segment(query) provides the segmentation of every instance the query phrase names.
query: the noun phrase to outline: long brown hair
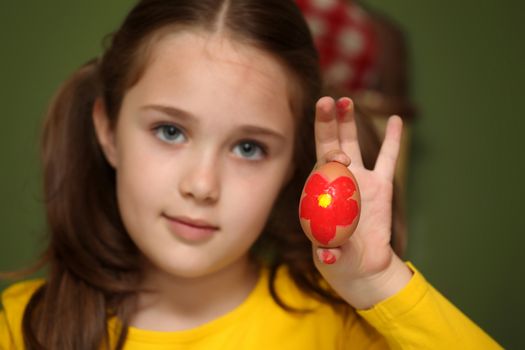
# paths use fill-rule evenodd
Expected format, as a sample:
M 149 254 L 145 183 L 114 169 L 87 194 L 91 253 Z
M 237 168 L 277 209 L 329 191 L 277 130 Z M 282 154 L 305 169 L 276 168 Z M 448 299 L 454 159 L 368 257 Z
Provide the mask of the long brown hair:
M 27 349 L 92 349 L 109 346 L 107 323 L 109 318 L 117 316 L 123 325 L 115 348 L 121 349 L 125 341 L 131 310 L 125 301 L 135 295 L 139 273 L 139 251 L 126 232 L 117 207 L 115 173 L 104 157 L 95 135 L 92 114 L 95 99 L 102 98 L 111 124 L 115 125 L 124 95 L 140 78 L 146 68 L 152 45 L 165 33 L 181 30 L 203 29 L 212 32 L 220 30 L 232 38 L 270 53 L 284 64 L 299 90 L 292 103 L 297 123 L 294 162 L 296 168 L 292 179 L 283 190 L 261 236 L 250 253 L 253 258 L 266 263 L 271 269 L 270 289 L 274 298 L 281 306 L 290 310 L 280 299 L 274 288 L 275 273 L 280 265 L 287 265 L 295 283 L 307 293 L 334 306 L 345 304 L 334 293 L 322 287 L 321 278 L 312 261 L 310 243 L 302 232 L 297 216 L 297 207 L 302 187 L 315 162 L 313 126 L 315 103 L 322 90 L 317 54 L 304 19 L 292 0 L 142 0 L 133 8 L 120 27 L 111 37 L 103 56 L 84 65 L 61 87 L 51 104 L 44 125 L 42 148 L 45 204 L 49 234 L 49 244 L 40 262 L 48 267 L 48 274 L 45 282 L 30 299 L 23 318 L 23 333 Z

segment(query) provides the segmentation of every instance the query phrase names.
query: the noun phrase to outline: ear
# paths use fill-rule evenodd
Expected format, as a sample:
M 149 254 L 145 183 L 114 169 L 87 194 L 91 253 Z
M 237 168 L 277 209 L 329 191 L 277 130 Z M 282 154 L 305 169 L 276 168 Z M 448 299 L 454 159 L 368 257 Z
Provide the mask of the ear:
M 93 108 L 92 117 L 95 129 L 96 134 L 98 141 L 107 160 L 113 168 L 116 168 L 117 160 L 117 151 L 115 141 L 115 132 L 111 126 L 106 112 L 105 106 L 101 98 L 96 98 Z

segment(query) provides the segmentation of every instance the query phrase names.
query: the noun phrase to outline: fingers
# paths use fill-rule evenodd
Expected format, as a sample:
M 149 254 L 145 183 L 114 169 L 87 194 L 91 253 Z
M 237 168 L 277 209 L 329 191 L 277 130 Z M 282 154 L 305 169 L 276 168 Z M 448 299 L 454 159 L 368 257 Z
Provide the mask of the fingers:
M 338 162 L 347 167 L 351 164 L 351 159 L 342 151 L 340 149 L 336 149 L 328 152 L 320 159 L 320 163 L 323 164 L 333 161 L 334 161 Z
M 350 165 L 350 160 L 355 164 L 362 165 L 362 160 L 357 137 L 357 130 L 354 117 L 353 102 L 348 98 L 341 98 L 336 102 L 330 97 L 323 97 L 316 103 L 316 111 L 315 132 L 317 160 L 322 163 L 330 161 L 337 161 L 347 166 Z
M 332 265 L 336 263 L 340 258 L 342 253 L 340 248 L 326 248 L 316 247 L 318 248 L 313 248 L 315 249 L 315 253 L 319 262 L 326 265 Z
M 391 116 L 388 120 L 385 134 L 385 138 L 382 144 L 376 163 L 374 170 L 383 177 L 389 180 L 393 180 L 396 168 L 396 164 L 399 153 L 402 131 L 403 126 L 402 119 L 398 116 Z
M 323 161 L 325 156 L 330 152 L 334 152 L 336 150 L 340 150 L 336 113 L 333 99 L 329 97 L 323 97 L 317 102 L 316 107 L 315 132 L 316 152 L 318 161 Z
M 316 110 L 315 133 L 317 158 L 319 163 L 325 163 L 331 161 L 336 161 L 348 166 L 351 161 L 354 166 L 363 166 L 362 158 L 358 140 L 357 128 L 354 115 L 354 106 L 352 100 L 346 97 L 339 99 L 336 104 L 331 97 L 323 97 L 316 103 Z M 391 116 L 388 121 L 384 140 L 379 153 L 374 170 L 381 176 L 389 180 L 393 180 L 400 146 L 402 130 L 402 119 L 398 116 Z
M 363 165 L 358 139 L 357 129 L 354 114 L 354 106 L 352 100 L 346 97 L 340 98 L 337 103 L 338 111 L 340 117 L 339 122 L 339 138 L 341 147 L 344 153 L 348 154 L 354 165 Z

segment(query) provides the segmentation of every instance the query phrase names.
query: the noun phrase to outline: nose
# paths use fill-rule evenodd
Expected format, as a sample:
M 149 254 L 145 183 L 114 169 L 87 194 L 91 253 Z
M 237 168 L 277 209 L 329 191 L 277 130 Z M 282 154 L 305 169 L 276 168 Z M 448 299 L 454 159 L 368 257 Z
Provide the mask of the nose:
M 195 158 L 186 163 L 186 166 L 181 166 L 184 168 L 184 172 L 179 184 L 179 191 L 184 198 L 189 198 L 200 204 L 213 204 L 219 199 L 220 193 L 220 179 L 219 168 L 214 160 L 210 158 L 206 159 L 202 158 Z

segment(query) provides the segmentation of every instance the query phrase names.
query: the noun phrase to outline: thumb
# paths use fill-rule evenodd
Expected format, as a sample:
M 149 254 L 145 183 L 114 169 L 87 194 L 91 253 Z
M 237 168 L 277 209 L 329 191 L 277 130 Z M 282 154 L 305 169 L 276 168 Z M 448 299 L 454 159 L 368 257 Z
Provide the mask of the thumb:
M 316 247 L 314 246 L 315 255 L 317 258 L 317 260 L 320 264 L 325 265 L 333 265 L 337 263 L 340 259 L 342 253 L 341 248 L 335 247 L 337 248 L 332 248 Z

